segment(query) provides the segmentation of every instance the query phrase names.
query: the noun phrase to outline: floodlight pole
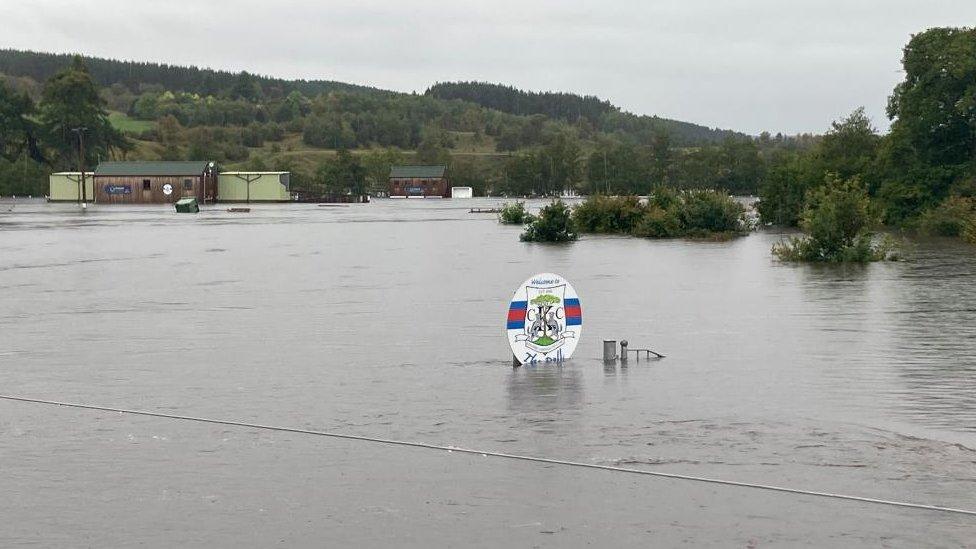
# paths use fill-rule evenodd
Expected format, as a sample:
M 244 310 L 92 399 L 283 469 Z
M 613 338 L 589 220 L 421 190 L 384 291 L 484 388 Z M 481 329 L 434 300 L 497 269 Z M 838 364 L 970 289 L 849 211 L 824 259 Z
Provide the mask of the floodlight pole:
M 87 199 L 84 162 L 84 133 L 89 129 L 86 127 L 77 127 L 70 130 L 78 135 L 79 145 L 78 162 L 80 173 L 81 191 L 79 195 L 82 206 L 83 209 L 87 208 Z

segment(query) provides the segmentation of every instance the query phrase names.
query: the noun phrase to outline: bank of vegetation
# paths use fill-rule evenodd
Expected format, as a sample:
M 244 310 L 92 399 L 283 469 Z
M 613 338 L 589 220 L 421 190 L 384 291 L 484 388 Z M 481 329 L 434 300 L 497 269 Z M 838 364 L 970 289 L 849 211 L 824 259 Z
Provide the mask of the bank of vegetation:
M 769 163 L 760 191 L 759 211 L 764 222 L 802 228 L 807 236 L 778 245 L 774 253 L 782 259 L 810 261 L 865 261 L 892 257 L 889 248 L 872 235 L 880 225 L 892 229 L 917 230 L 926 234 L 976 239 L 976 70 L 976 30 L 967 28 L 935 28 L 913 36 L 903 52 L 904 80 L 892 92 L 887 108 L 892 127 L 886 135 L 879 134 L 861 108 L 831 126 L 830 130 L 810 149 L 784 153 Z
M 505 205 L 499 217 L 502 223 L 527 225 L 521 240 L 535 242 L 563 242 L 576 240 L 579 233 L 623 235 L 648 238 L 673 238 L 726 239 L 745 234 L 751 228 L 743 205 L 725 193 L 712 190 L 695 190 L 679 191 L 665 187 L 654 190 L 646 200 L 636 196 L 613 196 L 593 195 L 572 208 L 558 200 L 542 208 L 538 216 L 531 215 L 520 202 Z
M 630 199 L 598 199 L 573 215 L 580 231 L 669 237 L 733 233 L 731 209 L 716 206 L 718 197 L 689 190 L 698 188 L 721 189 L 733 194 L 759 193 L 758 211 L 763 222 L 805 229 L 809 238 L 819 238 L 813 222 L 837 196 L 835 182 L 862 190 L 870 216 L 858 221 L 859 232 L 843 246 L 868 242 L 866 236 L 881 227 L 915 230 L 927 234 L 976 239 L 976 29 L 934 28 L 913 36 L 903 51 L 904 80 L 894 89 L 887 107 L 891 130 L 882 136 L 860 108 L 832 125 L 823 136 L 746 135 L 666 119 L 627 113 L 598 98 L 564 93 L 535 93 L 484 82 L 437 83 L 423 94 L 406 94 L 329 81 L 280 80 L 251 74 L 0 49 L 0 195 L 43 195 L 48 172 L 76 168 L 77 140 L 72 128 L 87 127 L 85 164 L 91 168 L 99 159 L 209 159 L 227 168 L 292 171 L 292 188 L 318 194 L 356 194 L 385 188 L 390 165 L 408 163 L 447 164 L 453 185 L 473 187 L 477 195 L 555 196 L 570 188 L 587 195 L 651 196 L 643 206 Z M 831 252 L 834 241 L 813 244 L 818 253 L 780 246 L 779 257 L 828 260 L 866 254 Z

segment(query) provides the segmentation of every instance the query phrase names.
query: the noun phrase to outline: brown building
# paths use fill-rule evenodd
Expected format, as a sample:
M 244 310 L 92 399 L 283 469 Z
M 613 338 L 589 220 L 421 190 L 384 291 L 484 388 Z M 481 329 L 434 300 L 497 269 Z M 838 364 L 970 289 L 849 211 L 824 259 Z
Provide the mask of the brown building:
M 392 166 L 389 180 L 389 198 L 449 198 L 451 189 L 445 174 L 446 166 Z
M 195 198 L 201 203 L 214 200 L 217 190 L 216 173 L 213 162 L 203 161 L 154 161 L 150 162 L 101 162 L 94 172 L 95 198 L 96 203 L 121 204 L 157 204 L 174 203 L 179 199 L 189 197 Z

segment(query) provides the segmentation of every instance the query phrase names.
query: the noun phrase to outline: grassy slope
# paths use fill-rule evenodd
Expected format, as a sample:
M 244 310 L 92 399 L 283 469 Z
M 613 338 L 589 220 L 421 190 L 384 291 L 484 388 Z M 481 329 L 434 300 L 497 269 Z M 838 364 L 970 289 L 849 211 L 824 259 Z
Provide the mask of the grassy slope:
M 259 156 L 270 162 L 277 157 L 285 157 L 294 161 L 304 171 L 311 174 L 323 160 L 336 156 L 336 150 L 309 146 L 302 141 L 301 134 L 287 134 L 281 142 L 266 142 L 263 146 L 249 149 L 251 157 Z M 135 147 L 126 157 L 131 160 L 158 160 L 163 147 L 156 142 L 137 139 L 134 134 L 154 127 L 154 122 L 134 120 L 120 113 L 113 113 L 112 124 L 128 133 Z M 511 154 L 507 152 L 497 152 L 492 138 L 487 136 L 477 140 L 472 132 L 455 132 L 455 147 L 449 151 L 453 157 L 477 157 L 501 162 Z M 247 161 L 229 162 L 221 164 L 227 169 L 239 169 L 245 166 Z M 408 162 L 417 153 L 407 149 L 403 153 Z M 365 154 L 369 149 L 352 150 L 352 154 Z
M 111 124 L 117 129 L 127 133 L 140 133 L 155 128 L 156 124 L 154 121 L 139 120 L 131 118 L 125 114 L 117 111 L 111 111 L 108 117 Z

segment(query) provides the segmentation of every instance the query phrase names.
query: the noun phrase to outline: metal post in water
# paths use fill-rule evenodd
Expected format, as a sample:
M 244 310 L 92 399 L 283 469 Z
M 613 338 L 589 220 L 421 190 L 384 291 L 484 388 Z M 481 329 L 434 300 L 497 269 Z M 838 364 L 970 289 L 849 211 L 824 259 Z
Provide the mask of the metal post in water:
M 628 362 L 628 344 L 627 340 L 621 340 L 620 345 L 621 351 L 620 356 L 622 364 Z
M 617 359 L 616 350 L 616 340 L 603 340 L 603 358 L 604 362 L 613 362 Z

